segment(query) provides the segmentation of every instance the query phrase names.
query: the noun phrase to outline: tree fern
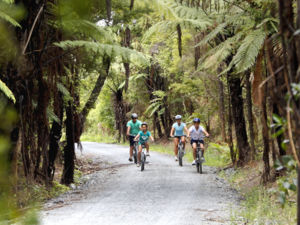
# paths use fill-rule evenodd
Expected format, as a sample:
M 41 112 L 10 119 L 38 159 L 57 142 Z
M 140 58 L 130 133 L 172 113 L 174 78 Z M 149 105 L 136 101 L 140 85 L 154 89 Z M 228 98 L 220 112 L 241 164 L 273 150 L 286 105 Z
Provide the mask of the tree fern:
M 1 19 L 7 22 L 16 27 L 21 27 L 19 23 L 16 21 L 19 19 L 23 16 L 24 12 L 22 8 L 14 5 L 11 5 L 15 2 L 11 0 L 0 0 L 0 22 L 1 20 Z
M 252 67 L 255 63 L 255 61 L 261 49 L 267 34 L 266 33 L 266 32 L 261 29 L 257 29 L 246 35 L 245 39 L 242 42 L 236 53 L 233 58 L 231 63 L 230 64 L 229 69 L 235 66 L 237 74 L 238 73 L 242 72 Z
M 214 29 L 206 35 L 204 39 L 195 46 L 196 47 L 206 45 L 207 43 L 215 38 L 216 38 L 217 35 L 223 32 L 225 27 L 226 27 L 227 23 L 222 23 L 220 24 Z
M 141 53 L 131 49 L 112 44 L 104 44 L 96 42 L 79 40 L 77 41 L 73 41 L 67 40 L 69 41 L 64 41 L 59 43 L 55 43 L 55 45 L 60 47 L 64 49 L 85 48 L 88 51 L 96 52 L 100 54 L 102 56 L 109 56 L 111 59 L 116 60 L 120 59 L 123 62 L 130 62 L 141 65 L 147 65 L 149 64 L 149 60 L 147 56 Z
M 0 80 L 0 91 L 2 91 L 6 97 L 10 99 L 15 103 L 16 101 L 15 97 L 11 90 L 7 87 L 5 83 Z

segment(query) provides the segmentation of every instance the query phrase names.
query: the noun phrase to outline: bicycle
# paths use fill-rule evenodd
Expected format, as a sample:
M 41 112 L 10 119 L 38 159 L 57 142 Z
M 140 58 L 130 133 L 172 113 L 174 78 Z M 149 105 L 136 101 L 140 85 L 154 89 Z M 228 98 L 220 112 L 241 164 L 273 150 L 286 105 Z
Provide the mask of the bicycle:
M 200 147 L 200 140 L 198 140 L 196 144 L 197 144 L 196 153 L 196 168 L 198 173 L 202 174 L 203 172 L 203 170 L 202 165 L 204 161 L 203 159 L 204 149 Z
M 178 152 L 177 156 L 178 158 L 179 166 L 183 166 L 183 158 L 185 154 L 185 152 L 182 141 L 181 142 L 181 137 L 183 136 L 173 136 L 173 138 L 177 138 L 179 139 L 178 148 Z M 185 137 L 186 137 L 186 135 L 182 135 Z
M 134 163 L 137 164 L 138 150 L 138 141 L 134 141 L 133 153 Z M 134 135 L 129 135 L 134 138 L 136 137 Z
M 146 153 L 146 148 L 145 144 L 142 144 L 141 160 L 140 162 L 141 164 L 141 171 L 143 171 L 145 167 L 146 161 L 146 156 L 147 158 Z

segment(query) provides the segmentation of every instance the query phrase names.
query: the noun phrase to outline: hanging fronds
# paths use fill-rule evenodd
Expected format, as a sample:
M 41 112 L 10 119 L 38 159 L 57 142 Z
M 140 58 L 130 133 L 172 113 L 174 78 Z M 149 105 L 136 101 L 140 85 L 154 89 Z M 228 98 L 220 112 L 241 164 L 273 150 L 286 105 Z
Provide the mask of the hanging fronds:
M 104 44 L 96 42 L 79 40 L 77 41 L 73 41 L 67 40 L 69 41 L 63 41 L 59 43 L 55 43 L 55 45 L 64 49 L 84 48 L 88 51 L 95 52 L 99 54 L 103 57 L 103 56 L 107 56 L 111 58 L 113 60 L 120 60 L 123 62 L 130 62 L 136 64 L 144 65 L 148 65 L 149 64 L 149 60 L 147 56 L 146 55 L 142 53 L 128 48 L 122 47 L 118 45 L 108 44 Z
M 5 83 L 0 80 L 0 91 L 3 92 L 3 93 L 6 97 L 10 99 L 15 103 L 16 101 L 15 97 L 11 90 L 9 89 Z

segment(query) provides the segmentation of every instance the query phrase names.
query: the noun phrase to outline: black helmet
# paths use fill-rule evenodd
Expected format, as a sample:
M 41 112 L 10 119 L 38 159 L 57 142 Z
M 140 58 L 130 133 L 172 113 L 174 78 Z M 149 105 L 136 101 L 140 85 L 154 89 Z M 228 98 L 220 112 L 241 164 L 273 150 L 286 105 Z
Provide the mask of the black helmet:
M 140 125 L 143 126 L 144 125 L 148 127 L 148 124 L 145 122 L 144 122 Z
M 131 116 L 132 119 L 137 119 L 138 117 L 139 116 L 135 113 L 134 112 Z
M 194 118 L 193 121 L 195 123 L 200 123 L 200 119 L 198 118 Z

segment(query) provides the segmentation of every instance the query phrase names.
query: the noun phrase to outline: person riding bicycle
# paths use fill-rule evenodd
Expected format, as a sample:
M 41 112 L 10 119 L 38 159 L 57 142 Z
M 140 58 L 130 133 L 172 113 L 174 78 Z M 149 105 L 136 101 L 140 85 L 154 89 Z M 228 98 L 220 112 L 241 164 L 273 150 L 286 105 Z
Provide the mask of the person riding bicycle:
M 203 155 L 204 153 L 204 136 L 209 137 L 209 135 L 207 131 L 201 126 L 200 125 L 200 119 L 198 118 L 194 118 L 193 123 L 195 124 L 189 128 L 189 132 L 191 139 L 191 143 L 193 150 L 193 156 L 194 160 L 192 164 L 193 165 L 197 164 L 196 163 L 196 156 L 197 145 L 198 141 L 200 144 L 200 148 L 203 149 Z M 204 157 L 200 160 L 204 161 Z
M 172 125 L 172 128 L 170 134 L 171 137 L 175 137 L 174 140 L 174 147 L 175 161 L 178 161 L 178 156 L 177 158 L 178 152 L 178 148 L 179 140 L 181 140 L 183 144 L 183 148 L 185 148 L 185 141 L 184 130 L 187 135 L 188 138 L 189 136 L 189 132 L 186 126 L 187 125 L 180 120 L 182 120 L 182 116 L 180 115 L 176 115 L 175 118 L 176 122 Z
M 135 113 L 134 112 L 131 116 L 131 120 L 127 122 L 127 136 L 129 137 L 130 149 L 129 153 L 130 155 L 129 160 L 130 162 L 133 161 L 133 157 L 134 139 L 136 135 L 138 135 L 139 132 L 141 127 L 142 122 L 138 120 L 138 115 Z
M 142 129 L 135 138 L 134 141 L 139 141 L 138 161 L 137 166 L 140 166 L 141 156 L 142 149 L 142 145 L 145 145 L 147 150 L 146 156 L 150 156 L 149 151 L 149 142 L 148 144 L 149 137 L 153 142 L 154 140 L 154 139 L 151 135 L 150 131 L 148 131 L 148 124 L 145 122 L 143 122 L 141 126 L 141 130 Z

